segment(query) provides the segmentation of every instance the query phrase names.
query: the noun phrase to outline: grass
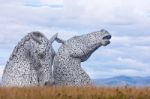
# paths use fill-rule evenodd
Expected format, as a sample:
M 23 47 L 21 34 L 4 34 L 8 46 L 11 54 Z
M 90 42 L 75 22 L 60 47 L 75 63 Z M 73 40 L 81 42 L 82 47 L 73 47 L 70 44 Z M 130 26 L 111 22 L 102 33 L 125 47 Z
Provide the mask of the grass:
M 0 88 L 0 99 L 150 99 L 150 88 L 139 88 L 121 87 L 108 87 L 87 87 L 59 87 L 53 86 L 55 87 L 41 87 L 23 88 Z

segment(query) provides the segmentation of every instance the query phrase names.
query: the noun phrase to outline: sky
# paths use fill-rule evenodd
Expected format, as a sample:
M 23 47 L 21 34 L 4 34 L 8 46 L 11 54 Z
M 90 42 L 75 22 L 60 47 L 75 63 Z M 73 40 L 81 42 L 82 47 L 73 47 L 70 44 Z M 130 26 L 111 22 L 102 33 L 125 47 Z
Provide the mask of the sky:
M 111 44 L 105 47 L 101 47 L 95 52 L 92 55 L 86 62 L 82 63 L 82 66 L 92 79 L 105 78 L 122 75 L 129 76 L 140 76 L 144 77 L 146 76 L 150 76 L 150 30 L 150 0 L 0 0 L 0 78 L 1 78 L 5 65 L 15 46 L 27 33 L 34 31 L 39 31 L 45 34 L 49 38 L 56 33 L 59 33 L 59 37 L 66 40 L 74 36 L 88 33 L 105 29 L 112 35 Z M 60 45 L 55 42 L 54 45 L 56 52 Z

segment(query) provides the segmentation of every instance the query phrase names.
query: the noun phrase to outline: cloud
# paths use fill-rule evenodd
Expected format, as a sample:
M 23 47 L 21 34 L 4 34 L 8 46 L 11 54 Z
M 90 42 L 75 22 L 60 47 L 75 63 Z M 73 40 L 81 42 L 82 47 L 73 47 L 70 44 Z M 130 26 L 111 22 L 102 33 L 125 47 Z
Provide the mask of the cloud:
M 95 79 L 100 78 L 108 78 L 121 75 L 132 76 L 139 76 L 141 77 L 150 76 L 149 74 L 150 70 L 147 66 L 147 68 L 141 67 L 141 70 L 138 66 L 139 69 L 138 70 L 136 66 L 132 66 L 130 65 L 127 67 L 122 67 L 122 65 L 120 65 L 120 69 L 117 65 L 113 64 L 114 65 L 111 69 L 109 66 L 111 64 L 107 64 L 107 68 L 106 65 L 104 69 L 104 65 L 94 66 L 94 64 L 92 65 L 89 66 L 88 64 L 88 67 L 84 67 L 84 69 L 90 76 L 90 77 Z
M 106 47 L 102 47 L 95 52 L 87 62 L 82 63 L 83 67 L 88 73 L 92 78 L 97 77 L 102 77 L 114 75 L 124 74 L 128 74 L 127 72 L 132 75 L 135 73 L 135 75 L 145 75 L 149 76 L 149 72 L 148 65 L 150 65 L 149 59 L 150 57 L 149 51 L 150 49 L 150 37 L 149 33 L 150 19 L 149 15 L 150 9 L 150 1 L 146 0 L 117 0 L 113 1 L 107 0 L 93 0 L 95 1 L 87 0 L 72 1 L 70 0 L 12 0 L 14 1 L 8 0 L 1 0 L 0 3 L 0 52 L 2 52 L 0 58 L 2 66 L 9 57 L 14 47 L 20 39 L 24 37 L 28 33 L 32 31 L 37 31 L 37 30 L 42 32 L 49 38 L 57 32 L 59 33 L 59 37 L 63 39 L 68 39 L 75 35 L 79 35 L 99 30 L 103 28 L 107 29 L 112 35 L 111 44 Z M 60 45 L 56 43 L 54 43 L 56 51 Z M 144 70 L 140 73 L 139 69 Z
M 130 27 L 132 31 L 133 30 L 137 29 L 137 27 L 143 30 L 144 28 L 150 24 L 149 17 L 147 17 L 147 12 L 150 10 L 148 5 L 149 1 L 139 1 L 134 2 L 134 0 L 132 1 L 126 1 L 118 0 L 114 1 L 104 0 L 95 0 L 94 2 L 89 0 L 74 1 L 64 0 L 65 1 L 59 0 L 55 0 L 57 1 L 51 0 L 33 0 L 31 3 L 31 0 L 26 0 L 28 1 L 22 1 L 22 4 L 8 3 L 3 6 L 1 6 L 1 9 L 5 9 L 7 8 L 8 10 L 3 11 L 3 10 L 0 11 L 1 13 L 1 17 L 7 18 L 2 20 L 5 20 L 9 19 L 8 21 L 13 23 L 9 25 L 14 25 L 14 23 L 19 24 L 17 25 L 28 26 L 33 28 L 40 26 L 51 28 L 53 27 L 59 29 L 59 28 L 68 29 L 68 28 L 73 30 L 79 31 L 80 28 L 80 32 L 85 31 L 90 31 L 99 29 L 103 27 L 117 32 L 119 31 L 118 27 L 124 30 L 122 31 L 128 30 Z M 45 7 L 44 4 L 54 4 L 63 5 L 64 7 L 57 9 L 46 6 Z M 24 4 L 43 4 L 44 5 L 43 6 L 36 7 L 32 6 L 27 6 Z M 4 23 L 6 22 L 7 26 L 8 25 L 6 21 L 3 22 Z M 14 9 L 9 12 L 10 10 L 9 9 Z M 21 14 L 20 15 L 21 12 L 25 12 Z M 119 27 L 122 26 L 124 27 Z M 135 34 L 137 33 L 132 33 Z
M 129 45 L 133 46 L 137 45 L 135 46 L 140 45 L 138 46 L 143 45 L 150 45 L 149 43 L 150 41 L 150 36 L 135 36 L 137 37 L 133 36 L 113 36 L 112 39 L 112 43 L 117 45 L 118 44 L 122 44 L 122 46 L 129 46 Z
M 126 58 L 118 57 L 117 59 L 119 63 L 120 61 L 120 64 L 124 64 L 125 65 L 130 66 L 130 68 L 137 69 L 141 70 L 145 69 L 149 69 L 149 64 L 148 64 L 141 62 L 139 61 L 141 60 L 138 60 L 130 58 Z M 133 67 L 134 67 L 135 68 L 133 68 Z
M 51 4 L 58 5 L 62 5 L 63 4 L 63 0 L 39 0 L 40 3 L 45 4 Z

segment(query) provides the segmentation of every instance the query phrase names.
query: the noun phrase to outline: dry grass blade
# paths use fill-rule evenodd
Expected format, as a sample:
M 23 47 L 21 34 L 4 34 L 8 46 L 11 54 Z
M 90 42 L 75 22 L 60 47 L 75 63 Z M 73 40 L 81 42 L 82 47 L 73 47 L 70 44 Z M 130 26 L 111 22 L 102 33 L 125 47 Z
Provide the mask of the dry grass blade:
M 113 87 L 115 88 L 109 87 L 111 88 L 103 87 L 98 88 L 96 87 L 59 87 L 53 86 L 55 87 L 41 87 L 23 88 L 0 88 L 0 99 L 150 99 L 150 88 L 139 88 L 121 87 L 117 87 L 119 88 Z

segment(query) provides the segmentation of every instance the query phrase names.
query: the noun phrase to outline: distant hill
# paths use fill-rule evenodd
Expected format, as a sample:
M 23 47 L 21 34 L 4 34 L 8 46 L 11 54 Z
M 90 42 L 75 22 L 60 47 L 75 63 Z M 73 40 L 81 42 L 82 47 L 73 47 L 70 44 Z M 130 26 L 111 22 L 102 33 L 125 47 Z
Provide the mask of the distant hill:
M 93 79 L 93 83 L 97 86 L 134 86 L 141 87 L 145 87 L 149 86 L 150 88 L 150 77 L 136 77 L 122 76 L 116 76 L 116 77 L 101 79 Z
M 94 85 L 99 86 L 113 87 L 114 85 L 114 87 L 117 86 L 128 86 L 143 87 L 150 87 L 150 77 L 136 77 L 122 76 L 116 76 L 116 77 L 101 79 L 92 79 L 92 80 L 94 84 Z M 0 86 L 1 84 L 1 78 L 0 80 Z

